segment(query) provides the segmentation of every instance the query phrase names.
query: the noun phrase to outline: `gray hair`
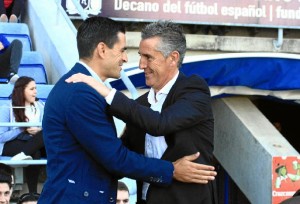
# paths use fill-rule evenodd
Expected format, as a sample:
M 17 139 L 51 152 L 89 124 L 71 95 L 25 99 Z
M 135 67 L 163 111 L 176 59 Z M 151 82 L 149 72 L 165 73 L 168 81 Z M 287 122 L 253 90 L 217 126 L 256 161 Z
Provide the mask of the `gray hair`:
M 180 58 L 178 62 L 178 68 L 181 67 L 186 51 L 186 40 L 185 36 L 183 32 L 183 28 L 178 24 L 176 24 L 170 21 L 157 21 L 159 22 L 154 22 L 147 25 L 146 25 L 144 29 L 143 28 L 141 34 L 142 40 L 143 40 L 154 37 L 160 37 L 162 42 L 158 45 L 157 50 L 161 52 L 166 58 L 171 52 L 175 51 L 178 51 L 180 55 Z

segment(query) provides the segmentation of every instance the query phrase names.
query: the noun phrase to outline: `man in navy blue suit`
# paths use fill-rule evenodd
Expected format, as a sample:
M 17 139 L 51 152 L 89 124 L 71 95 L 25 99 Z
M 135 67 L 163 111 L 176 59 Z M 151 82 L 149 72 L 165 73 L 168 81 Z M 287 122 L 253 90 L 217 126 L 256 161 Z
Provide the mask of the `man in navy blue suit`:
M 173 162 L 145 157 L 141 154 L 134 153 L 122 145 L 122 141 L 117 136 L 113 120 L 104 97 L 91 87 L 83 83 L 66 83 L 65 80 L 74 74 L 81 73 L 91 76 L 101 83 L 108 78 L 119 78 L 122 64 L 127 61 L 125 30 L 123 25 L 108 18 L 98 17 L 87 18 L 78 29 L 77 38 L 77 45 L 80 59 L 71 70 L 58 81 L 50 93 L 45 106 L 43 122 L 44 141 L 47 153 L 47 178 L 38 203 L 76 203 L 103 204 L 116 202 L 117 184 L 118 179 L 123 176 L 160 185 L 170 185 L 174 179 L 182 182 L 205 183 L 213 179 L 216 174 L 213 167 L 191 162 L 199 157 L 199 153 L 183 157 Z

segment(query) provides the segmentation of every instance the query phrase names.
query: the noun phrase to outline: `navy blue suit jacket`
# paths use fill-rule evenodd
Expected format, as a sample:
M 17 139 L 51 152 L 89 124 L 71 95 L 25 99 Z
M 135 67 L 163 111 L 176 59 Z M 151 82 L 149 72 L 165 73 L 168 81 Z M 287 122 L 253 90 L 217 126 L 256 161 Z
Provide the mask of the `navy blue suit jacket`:
M 146 159 L 141 155 L 130 151 L 122 145 L 121 141 L 117 136 L 112 117 L 107 113 L 107 105 L 105 99 L 97 93 L 94 89 L 83 83 L 66 83 L 65 79 L 76 73 L 90 74 L 86 68 L 78 62 L 73 68 L 56 83 L 49 95 L 46 103 L 43 121 L 43 133 L 45 145 L 47 153 L 47 178 L 40 198 L 38 203 L 43 204 L 60 203 L 64 204 L 69 203 L 95 203 L 99 204 L 112 203 L 116 203 L 117 179 L 121 176 L 126 176 L 132 178 L 164 185 L 170 184 L 172 180 L 173 170 L 173 166 L 171 162 L 153 159 Z
M 180 73 L 175 83 L 172 87 L 162 107 L 161 113 L 151 110 L 147 99 L 148 93 L 144 94 L 135 101 L 129 99 L 121 93 L 117 92 L 110 107 L 112 114 L 126 122 L 126 130 L 122 138 L 125 144 L 132 150 L 142 154 L 145 152 L 145 136 L 146 132 L 154 136 L 164 135 L 168 147 L 162 156 L 162 159 L 174 161 L 184 156 L 198 152 L 202 155 L 195 161 L 198 163 L 212 165 L 213 158 L 214 124 L 213 111 L 212 113 L 210 92 L 207 84 L 203 78 L 194 75 L 187 78 L 183 73 Z M 184 183 L 175 181 L 169 187 L 163 187 L 151 184 L 147 194 L 147 204 L 154 204 L 161 203 L 166 204 L 207 204 L 216 203 L 212 181 L 205 185 L 199 184 Z M 141 197 L 142 183 L 138 181 L 138 201 Z

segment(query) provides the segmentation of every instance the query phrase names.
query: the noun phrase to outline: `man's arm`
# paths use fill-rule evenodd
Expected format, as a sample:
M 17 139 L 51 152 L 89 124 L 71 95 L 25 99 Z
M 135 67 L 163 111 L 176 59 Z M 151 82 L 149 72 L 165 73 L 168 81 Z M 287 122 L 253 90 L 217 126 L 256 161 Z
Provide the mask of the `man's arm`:
M 172 163 L 167 161 L 145 157 L 129 150 L 125 147 L 117 136 L 112 123 L 108 121 L 105 112 L 105 100 L 93 93 L 92 89 L 84 88 L 84 86 L 80 86 L 74 93 L 72 97 L 68 99 L 70 105 L 66 111 L 67 113 L 68 126 L 76 138 L 76 139 L 89 154 L 101 165 L 109 172 L 135 179 L 143 180 L 147 182 L 163 185 L 167 185 L 171 183 L 173 178 L 185 182 L 203 183 L 205 179 L 214 179 L 215 172 L 211 172 L 206 176 L 203 172 L 203 165 L 194 163 L 190 160 L 196 159 L 199 155 L 184 157 Z
M 146 132 L 154 136 L 165 135 L 191 127 L 203 120 L 211 119 L 210 95 L 203 90 L 203 88 L 207 88 L 200 79 L 193 79 L 193 82 L 189 81 L 189 86 L 186 87 L 187 90 L 180 90 L 184 94 L 177 98 L 175 103 L 165 109 L 160 114 L 158 111 L 154 111 L 148 107 L 143 106 L 139 104 L 134 100 L 130 99 L 122 93 L 117 91 L 112 97 L 112 102 L 110 108 L 114 116 L 115 116 L 124 121 L 132 123 L 138 127 L 146 130 Z M 105 97 L 110 97 L 111 90 L 104 85 L 99 83 L 94 79 L 88 76 L 81 74 L 71 76 L 66 82 L 83 82 L 94 88 L 100 94 Z M 151 123 L 149 123 L 149 118 L 151 118 Z
M 183 157 L 174 162 L 173 163 L 173 173 L 172 171 L 173 178 L 179 181 L 190 183 L 201 183 L 206 184 L 209 180 L 213 180 L 217 174 L 214 170 L 214 166 L 199 164 L 191 162 L 199 157 L 199 153 L 192 155 Z M 72 82 L 74 83 L 83 81 L 94 88 L 95 85 L 96 90 L 99 92 L 97 89 L 101 89 L 103 91 L 99 86 L 98 82 L 91 77 L 82 74 L 74 75 L 66 80 L 68 83 Z M 136 176 L 126 174 L 126 172 L 122 172 L 122 175 L 136 179 Z M 111 90 L 104 86 L 105 90 L 107 95 Z M 80 120 L 75 120 L 78 122 L 77 127 L 81 127 L 81 123 Z M 97 111 L 92 111 L 93 115 L 97 113 Z M 95 132 L 100 132 L 95 130 L 95 128 L 93 128 Z M 99 151 L 99 145 L 96 151 Z M 92 150 L 88 147 L 88 151 Z M 90 113 L 90 107 L 88 107 L 89 111 Z M 94 116 L 89 118 L 95 118 Z M 167 162 L 166 160 L 162 162 Z M 122 141 L 118 141 L 118 143 Z M 104 131 L 99 131 L 102 132 Z M 85 134 L 86 136 L 86 131 Z M 123 169 L 125 168 L 120 168 Z M 147 181 L 150 182 L 152 181 Z
M 208 120 L 213 118 L 212 113 L 210 109 L 210 96 L 197 91 L 193 92 L 187 92 L 183 95 L 176 99 L 176 102 L 161 111 L 162 112 L 155 111 L 148 107 L 139 104 L 137 101 L 129 99 L 122 93 L 117 91 L 113 99 L 110 109 L 113 115 L 120 119 L 129 123 L 133 124 L 139 128 L 144 129 L 145 131 L 153 136 L 157 136 L 170 134 L 176 132 L 192 127 L 204 121 Z M 151 122 L 149 122 L 149 118 L 151 118 Z

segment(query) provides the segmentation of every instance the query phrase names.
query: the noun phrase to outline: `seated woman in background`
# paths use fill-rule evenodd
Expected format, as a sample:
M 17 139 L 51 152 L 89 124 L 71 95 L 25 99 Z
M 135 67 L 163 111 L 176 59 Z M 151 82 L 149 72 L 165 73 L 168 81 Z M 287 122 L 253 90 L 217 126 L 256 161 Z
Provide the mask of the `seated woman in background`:
M 0 22 L 7 22 L 14 23 L 18 23 L 18 18 L 19 18 L 24 7 L 24 0 L 0 0 Z
M 3 105 L 0 109 L 0 122 L 41 122 L 42 120 L 44 103 L 37 101 L 36 94 L 37 96 L 36 84 L 33 78 L 22 76 L 15 83 L 11 96 L 11 103 L 7 105 Z M 44 145 L 41 127 L 0 127 L 0 155 L 5 156 L 13 156 L 11 160 L 37 159 L 41 159 L 41 151 L 43 151 Z M 25 168 L 25 175 L 30 193 L 37 192 L 37 186 L 40 167 L 33 165 Z
M 18 79 L 18 75 L 17 75 L 19 68 L 22 56 L 22 48 L 23 46 L 21 41 L 16 39 L 14 40 L 10 43 L 7 39 L 3 34 L 0 34 L 0 65 L 1 63 L 0 70 L 0 78 L 6 78 L 9 82 L 13 84 Z

